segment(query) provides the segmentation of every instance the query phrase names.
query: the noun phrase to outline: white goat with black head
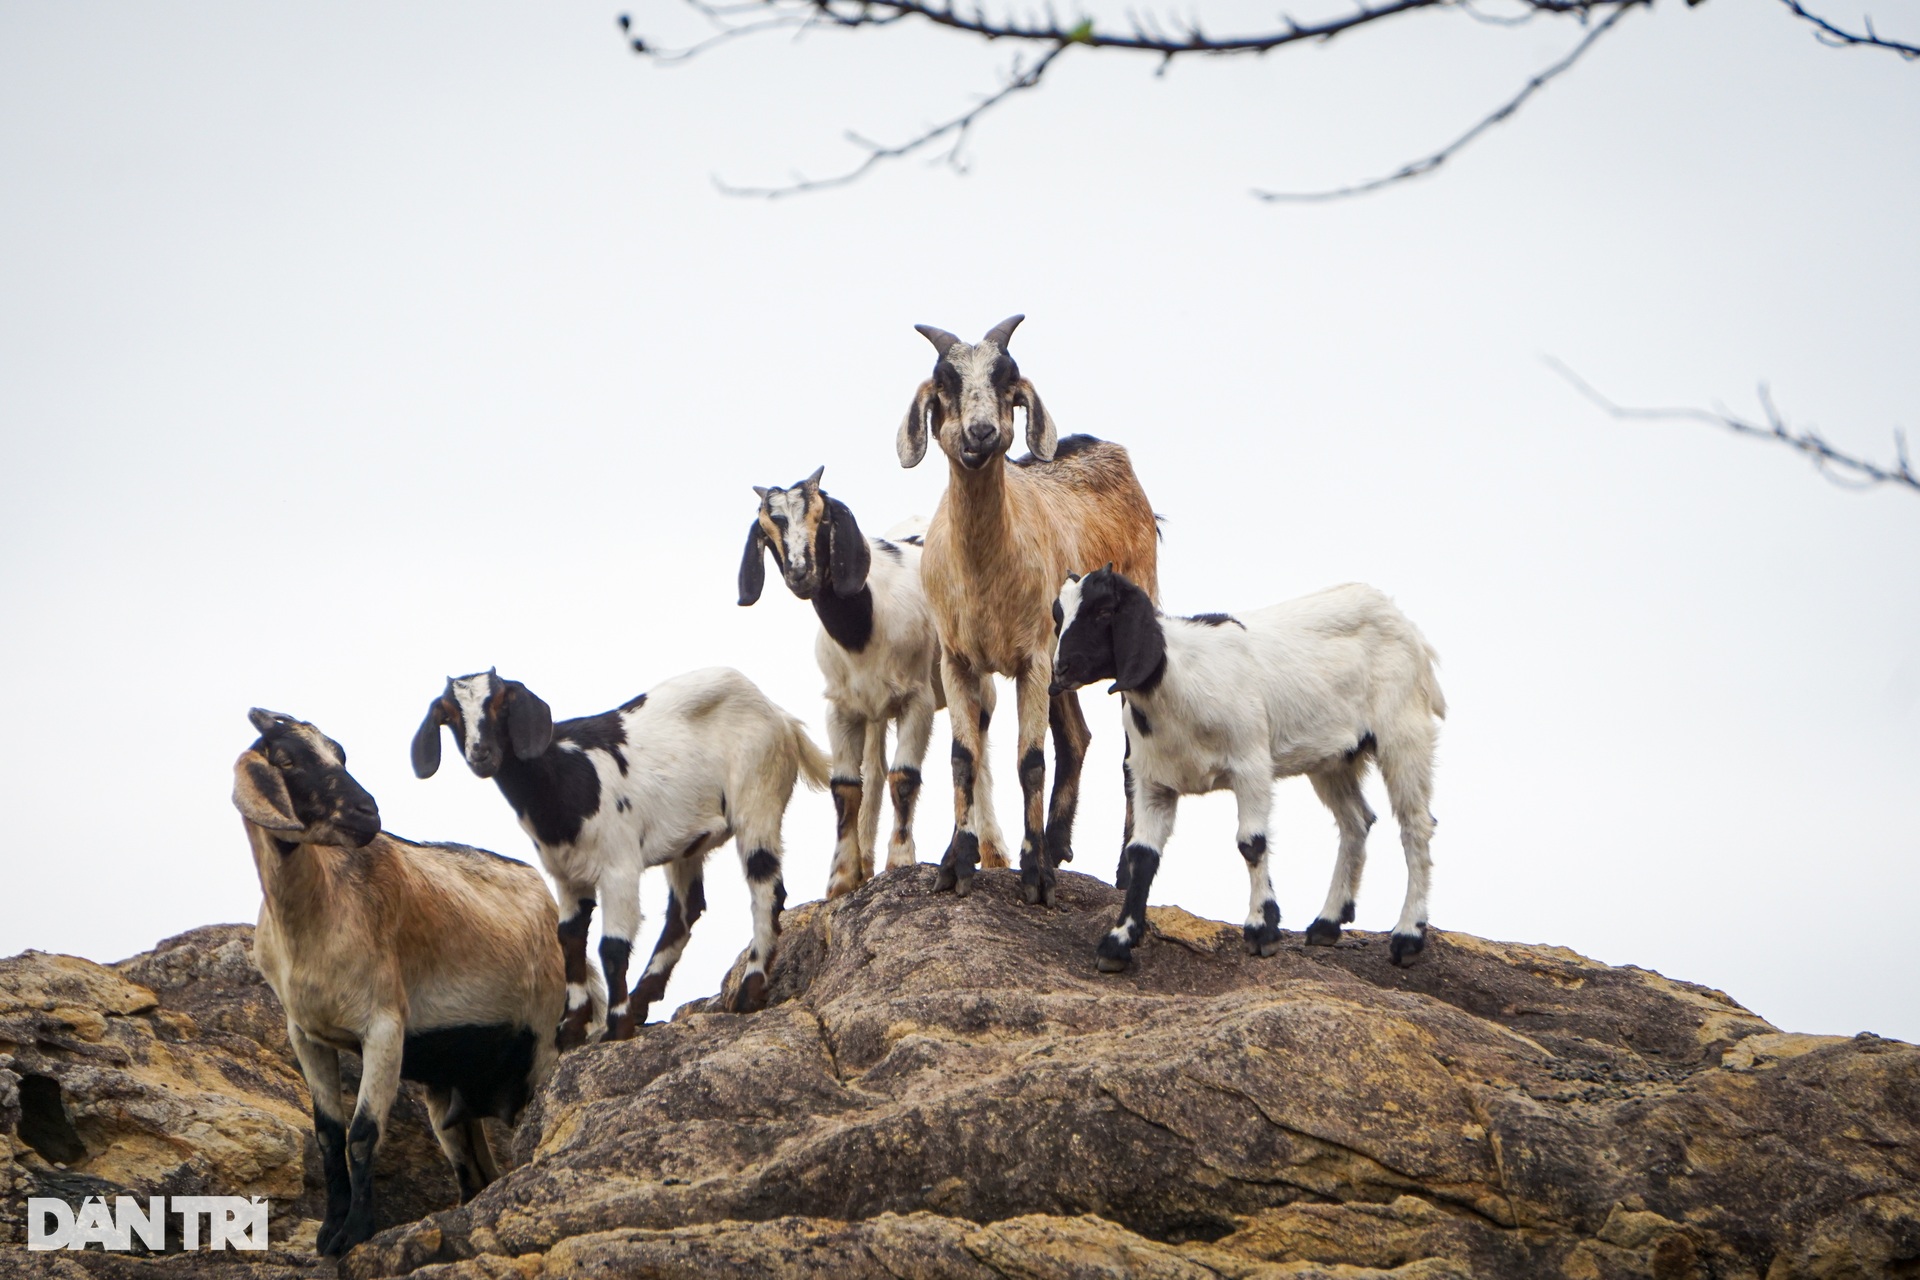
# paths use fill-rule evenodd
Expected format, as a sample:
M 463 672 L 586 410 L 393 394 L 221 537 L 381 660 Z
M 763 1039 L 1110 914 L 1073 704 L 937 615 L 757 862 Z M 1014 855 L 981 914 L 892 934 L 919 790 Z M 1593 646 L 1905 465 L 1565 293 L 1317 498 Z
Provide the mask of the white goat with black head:
M 440 727 L 450 728 L 472 772 L 497 782 L 560 891 L 568 1012 L 560 1033 L 563 1048 L 584 1040 L 589 1022 L 586 941 L 596 899 L 606 905 L 600 953 L 609 1003 L 606 1039 L 628 1039 L 666 986 L 704 904 L 703 873 L 706 854 L 734 838 L 751 894 L 753 935 L 746 968 L 726 1007 L 743 1013 L 761 1007 L 785 896 L 781 873 L 783 816 L 799 774 L 816 790 L 827 781 L 827 762 L 796 719 L 774 704 L 740 672 L 712 667 L 673 678 L 609 712 L 555 723 L 547 704 L 523 685 L 490 671 L 452 679 L 430 706 L 412 744 L 415 774 L 429 778 L 440 765 Z M 640 921 L 639 884 L 644 868 L 664 866 L 670 891 L 665 924 L 642 978 L 629 994 L 626 972 Z
M 748 607 L 758 600 L 764 588 L 764 555 L 770 552 L 792 594 L 812 603 L 820 622 L 815 658 L 826 679 L 837 839 L 826 897 L 832 899 L 852 891 L 872 875 L 883 790 L 891 789 L 894 819 L 887 855 L 888 869 L 914 864 L 913 815 L 934 713 L 943 704 L 938 681 L 938 643 L 920 576 L 921 549 L 918 543 L 863 536 L 849 508 L 820 489 L 823 467 L 789 489 L 754 486 L 761 505 L 749 533 L 739 575 L 739 604 Z M 888 723 L 896 725 L 896 746 L 891 770 L 885 761 Z
M 1059 637 L 1053 669 L 1054 688 L 1064 691 L 1107 678 L 1120 693 L 1136 800 L 1135 827 L 1123 858 L 1121 884 L 1127 894 L 1119 923 L 1098 945 L 1099 968 L 1123 970 L 1144 931 L 1146 901 L 1181 795 L 1231 789 L 1239 807 L 1238 845 L 1250 877 L 1250 910 L 1244 929 L 1247 946 L 1258 955 L 1272 955 L 1281 944 L 1280 915 L 1269 878 L 1267 830 L 1274 778 L 1306 773 L 1339 825 L 1339 855 L 1326 902 L 1305 935 L 1309 945 L 1332 945 L 1352 919 L 1372 814 L 1359 785 L 1370 764 L 1378 761 L 1400 831 L 1409 875 L 1402 913 L 1391 934 L 1390 957 L 1395 965 L 1410 965 L 1425 943 L 1433 820 L 1429 811 L 1437 721 L 1447 710 L 1434 672 L 1435 655 L 1413 624 L 1380 591 L 1351 583 L 1237 617 L 1217 613 L 1187 618 L 1162 617 L 1143 590 L 1109 568 L 1066 582 L 1054 607 Z
M 915 326 L 939 352 L 932 376 L 919 387 L 896 441 L 901 465 L 912 468 L 925 457 L 930 433 L 949 460 L 949 483 L 924 538 L 922 577 L 941 641 L 943 681 L 952 729 L 956 824 L 937 884 L 965 894 L 976 866 L 1006 866 L 985 766 L 992 674 L 1010 675 L 1017 685 L 1019 765 L 1025 825 L 1020 854 L 1022 888 L 1028 903 L 1053 901 L 1055 864 L 1069 860 L 1082 763 L 1091 736 L 1074 692 L 1049 693 L 1053 651 L 1049 609 L 1067 573 L 1113 563 L 1155 593 L 1158 524 L 1123 447 L 1082 434 L 1060 439 L 1041 399 L 1007 352 L 1011 334 L 1024 317 L 1016 315 L 996 326 L 975 346 L 931 326 Z M 1016 409 L 1025 410 L 1029 456 L 1009 461 Z M 1050 801 L 1043 794 L 1045 767 L 1042 745 L 1050 725 L 1055 749 L 1055 778 Z
M 311 724 L 255 708 L 248 717 L 260 735 L 235 764 L 233 800 L 242 816 L 264 895 L 253 944 L 256 963 L 285 1008 L 289 1037 L 310 1091 L 328 1202 L 316 1246 L 322 1254 L 342 1254 L 374 1232 L 373 1163 L 401 1079 L 423 1082 L 436 1136 L 458 1176 L 463 1202 L 498 1175 L 480 1119 L 491 1115 L 511 1123 L 556 1064 L 556 1030 L 567 1005 L 562 955 L 555 941 L 557 913 L 538 872 L 526 864 L 460 845 L 414 843 L 382 831 L 376 802 L 345 769 L 345 751 Z M 342 1097 L 338 1052 L 357 1051 L 363 1060 L 358 1096 L 350 1117 Z

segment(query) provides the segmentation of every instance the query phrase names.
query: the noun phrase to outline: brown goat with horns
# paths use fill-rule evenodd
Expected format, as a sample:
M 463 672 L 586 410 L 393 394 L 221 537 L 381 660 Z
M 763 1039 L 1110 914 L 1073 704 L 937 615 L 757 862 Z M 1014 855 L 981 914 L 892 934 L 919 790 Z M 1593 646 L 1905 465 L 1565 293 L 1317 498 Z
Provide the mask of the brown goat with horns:
M 932 376 L 918 388 L 896 442 L 903 468 L 923 460 L 930 430 L 950 464 L 950 481 L 924 537 L 922 578 L 939 636 L 952 731 L 956 825 L 937 884 L 964 894 L 977 866 L 1007 866 L 1003 843 L 993 814 L 985 745 L 992 705 L 991 675 L 1003 673 L 1016 681 L 1024 830 L 1020 860 L 1022 888 L 1029 904 L 1054 901 L 1054 866 L 1071 858 L 1071 832 L 1089 731 L 1075 692 L 1050 695 L 1054 599 L 1070 571 L 1084 573 L 1109 564 L 1157 598 L 1157 523 L 1123 447 L 1080 434 L 1057 440 L 1053 421 L 1006 349 L 1021 314 L 995 325 L 976 346 L 932 326 L 915 326 L 939 352 Z M 1055 746 L 1055 782 L 1045 808 L 1043 737 L 1050 724 Z M 1016 408 L 1024 408 L 1029 456 L 1009 460 Z M 1129 839 L 1133 798 L 1128 784 Z

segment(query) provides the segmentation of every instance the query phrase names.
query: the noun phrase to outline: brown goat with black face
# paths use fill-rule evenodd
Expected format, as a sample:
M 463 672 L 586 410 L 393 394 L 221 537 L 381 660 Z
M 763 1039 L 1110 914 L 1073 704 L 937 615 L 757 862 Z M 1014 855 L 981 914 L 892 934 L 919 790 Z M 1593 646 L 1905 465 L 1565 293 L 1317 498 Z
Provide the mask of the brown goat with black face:
M 1055 865 L 1069 858 L 1081 765 L 1091 736 L 1074 692 L 1049 696 L 1053 648 L 1052 604 L 1069 572 L 1086 572 L 1110 563 L 1157 597 L 1157 524 L 1124 447 L 1079 434 L 1059 441 L 1048 411 L 1007 350 L 1018 314 L 992 329 L 976 346 L 931 326 L 916 326 L 939 353 L 932 377 L 921 385 L 897 437 L 901 465 L 912 468 L 925 456 L 930 432 L 949 461 L 950 482 L 925 536 L 922 575 L 943 650 L 943 679 L 952 724 L 956 827 L 938 883 L 964 893 L 975 868 L 1007 865 L 984 770 L 991 674 L 1004 674 L 1017 681 L 1019 770 L 1023 794 L 1022 886 L 1028 902 L 1052 902 Z M 1045 801 L 1042 741 L 1050 724 L 1055 747 L 1055 779 L 1050 801 Z M 1025 410 L 1028 456 L 1009 461 L 1016 407 Z
M 316 1244 L 322 1254 L 342 1254 L 374 1232 L 372 1166 L 401 1078 L 423 1082 L 437 1138 L 458 1176 L 464 1202 L 498 1175 L 480 1120 L 489 1115 L 511 1122 L 556 1065 L 556 1031 L 567 1004 L 557 911 L 538 872 L 522 863 L 462 845 L 413 843 L 382 831 L 375 801 L 345 769 L 345 753 L 336 742 L 306 722 L 255 708 L 248 717 L 261 736 L 235 762 L 233 802 L 242 816 L 263 892 L 254 945 L 255 962 L 285 1008 L 290 1039 L 311 1095 L 328 1205 Z M 342 1049 L 362 1055 L 359 1097 L 349 1116 L 342 1096 L 338 1054 Z

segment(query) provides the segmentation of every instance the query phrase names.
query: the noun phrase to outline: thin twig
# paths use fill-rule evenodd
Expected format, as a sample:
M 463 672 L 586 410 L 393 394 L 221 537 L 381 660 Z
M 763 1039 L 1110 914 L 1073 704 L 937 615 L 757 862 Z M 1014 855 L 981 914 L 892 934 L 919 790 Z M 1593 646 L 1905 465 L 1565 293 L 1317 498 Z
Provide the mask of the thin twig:
M 1831 47 L 1840 47 L 1849 45 L 1881 48 L 1891 51 L 1906 60 L 1920 59 L 1920 46 L 1882 38 L 1874 31 L 1870 18 L 1863 19 L 1866 33 L 1861 35 L 1845 31 L 1827 20 L 1809 12 L 1796 0 L 1781 0 L 1790 11 L 1816 28 L 1816 38 Z
M 1205 34 L 1197 16 L 1178 17 L 1143 8 L 1128 12 L 1124 28 L 1101 29 L 1091 17 L 1060 18 L 1048 2 L 1043 17 L 993 19 L 977 1 L 963 12 L 956 0 L 683 0 L 714 29 L 707 37 L 681 47 L 659 46 L 633 32 L 627 15 L 619 19 L 634 52 L 665 65 L 685 61 L 719 44 L 776 29 L 882 27 L 912 19 L 982 39 L 1045 46 L 1030 67 L 1016 62 L 1006 82 L 967 111 L 894 146 L 882 145 L 849 135 L 868 154 L 848 172 L 824 179 L 798 179 L 789 185 L 736 187 L 715 179 L 722 192 L 770 199 L 849 184 L 882 163 L 915 154 L 948 137 L 953 143 L 940 159 L 962 172 L 961 150 L 975 121 L 1016 93 L 1035 87 L 1054 60 L 1071 45 L 1153 55 L 1158 76 L 1177 58 L 1258 55 L 1307 41 L 1326 41 L 1363 26 L 1426 9 L 1454 10 L 1482 22 L 1511 27 L 1540 16 L 1570 17 L 1592 28 L 1564 59 L 1531 78 L 1516 95 L 1447 146 L 1378 179 L 1334 190 L 1302 193 L 1255 191 L 1257 198 L 1275 202 L 1327 201 L 1360 195 L 1433 172 L 1492 127 L 1508 119 L 1549 81 L 1568 70 L 1629 10 L 1652 0 L 1510 0 L 1519 11 L 1505 16 L 1482 12 L 1473 0 L 1357 0 L 1349 13 L 1303 24 L 1281 13 L 1277 26 L 1250 34 L 1216 37 Z M 1920 57 L 1920 48 L 1879 37 L 1868 20 L 1865 35 L 1849 32 L 1807 11 L 1798 0 L 1781 0 L 1794 15 L 1814 25 L 1822 43 L 1881 47 L 1907 58 Z
M 1433 172 L 1487 130 L 1511 117 L 1529 98 L 1554 78 L 1568 70 L 1633 7 L 1651 0 L 1627 0 L 1598 24 L 1561 60 L 1533 76 L 1517 94 L 1439 151 L 1404 165 L 1390 174 L 1354 185 L 1315 192 L 1279 192 L 1254 190 L 1252 194 L 1263 201 L 1304 203 L 1332 201 L 1364 194 Z
M 818 179 L 801 178 L 782 186 L 733 186 L 716 177 L 715 186 L 724 194 L 773 200 L 804 193 L 848 185 L 884 161 L 902 158 L 925 148 L 949 134 L 954 140 L 941 159 L 952 167 L 963 168 L 960 153 L 972 124 L 979 116 L 1013 94 L 1037 86 L 1050 65 L 1069 45 L 1061 44 L 1049 50 L 1024 71 L 1017 65 L 1001 89 L 981 100 L 972 109 L 897 145 L 881 145 L 850 132 L 847 139 L 869 152 L 859 164 L 839 175 Z
M 1353 13 L 1302 26 L 1289 22 L 1283 29 L 1225 38 L 1209 38 L 1189 19 L 1180 35 L 1168 34 L 1154 14 L 1144 13 L 1134 19 L 1130 33 L 1098 30 L 1092 18 L 1081 17 L 1064 24 L 1050 14 L 1045 21 L 992 21 L 976 10 L 970 14 L 925 0 L 761 0 L 751 4 L 717 5 L 698 0 L 686 2 L 716 26 L 729 26 L 737 16 L 748 12 L 772 15 L 759 20 L 762 25 L 797 25 L 805 20 L 849 29 L 885 25 L 910 17 L 985 39 L 1041 44 L 1056 47 L 1068 44 L 1172 56 L 1257 54 L 1300 41 L 1329 39 L 1345 31 L 1403 13 L 1429 8 L 1454 6 L 1459 0 L 1388 0 L 1371 8 L 1361 3 Z M 1570 13 L 1614 5 L 1622 0 L 1523 0 L 1529 9 L 1553 13 Z M 666 61 L 684 55 L 685 50 L 659 48 L 641 38 L 634 38 L 635 52 Z M 630 30 L 630 22 L 623 20 L 622 30 Z
M 1828 479 L 1847 488 L 1866 488 L 1885 483 L 1903 486 L 1920 493 L 1920 475 L 1913 470 L 1903 431 L 1894 429 L 1895 462 L 1890 468 L 1849 455 L 1832 447 L 1813 429 L 1792 430 L 1774 404 L 1767 386 L 1761 383 L 1757 393 L 1767 420 L 1764 425 L 1742 419 L 1719 407 L 1712 411 L 1695 408 L 1636 408 L 1620 406 L 1603 395 L 1552 355 L 1541 358 L 1586 398 L 1617 419 L 1663 420 L 1684 419 L 1723 427 L 1739 434 L 1771 440 L 1800 452 Z

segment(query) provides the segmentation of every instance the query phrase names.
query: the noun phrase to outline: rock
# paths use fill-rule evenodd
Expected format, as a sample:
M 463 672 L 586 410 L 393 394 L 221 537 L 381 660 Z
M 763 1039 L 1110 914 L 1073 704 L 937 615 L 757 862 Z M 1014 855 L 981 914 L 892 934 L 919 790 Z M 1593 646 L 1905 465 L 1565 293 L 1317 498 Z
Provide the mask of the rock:
M 1397 1277 L 1751 1278 L 1905 1275 L 1920 1270 L 1920 1049 L 1890 1040 L 1786 1036 L 1720 992 L 1550 949 L 1435 932 L 1418 967 L 1394 969 L 1383 936 L 1353 933 L 1333 949 L 1289 944 L 1271 960 L 1246 956 L 1237 928 L 1158 908 L 1132 970 L 1110 978 L 1094 971 L 1093 946 L 1120 906 L 1112 887 L 1063 872 L 1058 910 L 1025 907 L 1013 872 L 982 872 L 969 899 L 931 893 L 934 867 L 887 873 L 845 899 L 789 911 L 765 1011 L 736 1017 L 696 1002 L 632 1040 L 568 1054 L 515 1138 L 521 1166 L 470 1204 L 379 1235 L 341 1262 L 342 1276 L 533 1277 L 594 1273 L 658 1276 Z
M 50 1195 L 77 1204 L 88 1195 L 259 1195 L 272 1198 L 272 1243 L 310 1242 L 324 1200 L 306 1090 L 290 1051 L 282 1008 L 251 962 L 251 926 L 217 925 L 185 933 L 116 966 L 34 951 L 0 961 L 0 1248 L 6 1255 L 0 1274 L 31 1257 L 47 1276 L 58 1261 L 115 1276 L 131 1266 L 212 1275 L 216 1257 L 198 1254 L 163 1264 L 96 1252 L 25 1255 L 25 1198 Z M 383 1223 L 403 1223 L 458 1202 L 457 1185 L 427 1126 L 424 1105 L 410 1086 L 397 1104 L 378 1162 L 378 1202 Z M 264 1277 L 261 1255 L 237 1255 L 249 1276 Z

